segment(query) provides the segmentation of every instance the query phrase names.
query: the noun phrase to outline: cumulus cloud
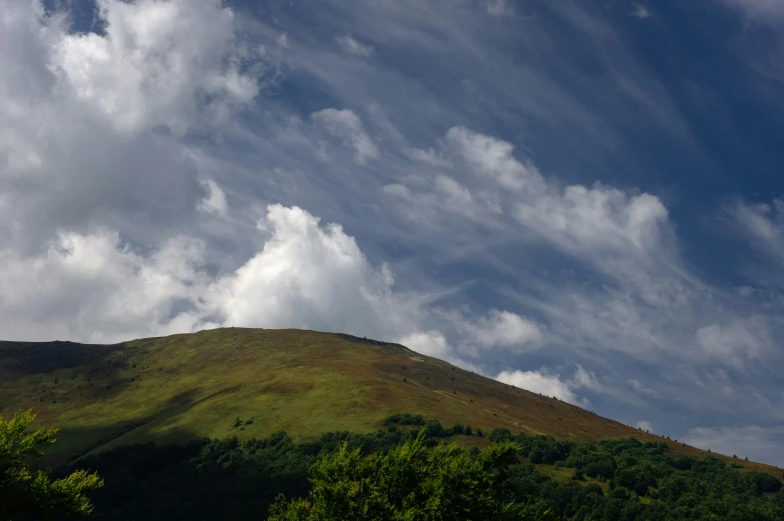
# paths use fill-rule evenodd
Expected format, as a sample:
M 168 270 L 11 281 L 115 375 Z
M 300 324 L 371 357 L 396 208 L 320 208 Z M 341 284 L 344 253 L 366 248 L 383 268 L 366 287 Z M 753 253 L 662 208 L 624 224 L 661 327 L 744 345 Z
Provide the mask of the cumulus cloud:
M 345 146 L 353 148 L 355 152 L 354 161 L 362 166 L 368 159 L 378 157 L 378 149 L 373 141 L 365 131 L 361 120 L 353 111 L 345 109 L 341 110 L 331 108 L 327 108 L 311 114 L 311 118 L 316 122 L 322 125 L 327 132 L 341 140 Z
M 515 190 L 525 190 L 534 195 L 542 192 L 545 188 L 544 180 L 536 168 L 532 165 L 521 162 L 513 156 L 514 147 L 511 143 L 472 131 L 464 127 L 451 127 L 446 134 L 446 141 L 454 146 L 462 158 L 477 169 L 478 173 L 493 178 L 504 188 Z
M 228 105 L 249 103 L 257 96 L 259 89 L 255 76 L 242 71 L 243 60 L 252 58 L 237 45 L 233 10 L 221 6 L 220 0 L 170 1 L 141 0 L 131 3 L 115 0 L 99 0 L 97 15 L 105 25 L 105 35 L 90 33 L 61 34 L 51 47 L 50 68 L 73 94 L 119 131 L 130 133 L 160 125 L 179 133 L 184 133 L 193 120 L 210 111 L 210 107 L 197 107 L 199 96 L 210 96 L 214 116 Z
M 487 316 L 483 316 L 473 321 L 462 319 L 456 321 L 456 326 L 463 334 L 468 347 L 473 350 L 477 347 L 486 348 L 501 348 L 516 351 L 524 351 L 536 346 L 542 340 L 542 333 L 536 323 L 515 313 L 494 309 Z
M 262 226 L 269 234 L 263 249 L 234 273 L 220 279 L 208 289 L 207 297 L 222 318 L 223 323 L 240 326 L 293 327 L 321 330 L 355 332 L 365 334 L 389 333 L 402 325 L 408 315 L 403 304 L 390 293 L 394 280 L 390 270 L 384 264 L 376 270 L 370 266 L 353 238 L 345 234 L 338 224 L 329 224 L 321 228 L 318 219 L 302 209 L 271 205 Z
M 203 262 L 203 242 L 182 236 L 169 239 L 156 251 L 146 256 L 136 253 L 122 243 L 117 233 L 109 230 L 100 230 L 86 235 L 70 232 L 62 232 L 43 254 L 33 258 L 26 258 L 13 251 L 0 251 L 0 324 L 6 339 L 52 340 L 56 338 L 100 342 L 113 342 L 139 337 L 191 330 L 195 325 L 187 312 L 171 317 L 178 301 L 195 302 L 206 281 L 199 268 Z
M 524 371 L 517 370 L 513 371 L 502 371 L 495 377 L 498 381 L 547 396 L 554 397 L 566 402 L 574 404 L 581 404 L 581 403 L 570 384 L 561 380 L 558 375 L 546 375 L 536 371 Z
M 636 427 L 646 431 L 647 432 L 655 432 L 652 424 L 648 421 L 644 420 L 639 420 L 635 425 Z
M 196 213 L 202 193 L 193 171 L 199 168 L 184 152 L 183 132 L 198 128 L 199 132 L 223 132 L 237 110 L 257 100 L 257 82 L 268 75 L 269 53 L 263 57 L 244 41 L 232 11 L 216 0 L 127 2 L 100 0 L 96 14 L 102 33 L 71 32 L 65 14 L 48 11 L 37 1 L 13 1 L 5 3 L 0 18 L 0 69 L 14 72 L 0 75 L 0 191 L 7 202 L 0 207 L 0 242 L 24 252 L 40 251 L 64 229 L 88 235 L 91 228 L 103 223 L 122 234 L 124 239 L 151 247 L 178 233 L 186 233 L 199 224 Z
M 374 52 L 373 46 L 366 45 L 361 43 L 354 38 L 348 35 L 340 36 L 335 38 L 340 47 L 347 53 L 362 57 L 370 57 Z
M 372 267 L 354 240 L 336 224 L 321 225 L 320 220 L 301 208 L 270 205 L 257 233 L 264 236 L 264 247 L 236 269 L 221 275 L 209 274 L 209 260 L 216 255 L 201 240 L 182 236 L 169 239 L 154 250 L 146 253 L 135 251 L 113 231 L 104 229 L 85 234 L 62 232 L 43 254 L 27 258 L 12 250 L 0 250 L 0 327 L 7 339 L 30 340 L 64 338 L 95 342 L 109 342 L 223 326 L 278 328 L 298 328 L 351 333 L 398 341 L 427 354 L 475 368 L 457 357 L 440 331 L 421 326 L 428 312 L 417 303 L 417 296 L 393 292 L 394 276 L 387 266 Z
M 658 244 L 662 231 L 667 225 L 668 211 L 656 196 L 646 193 L 634 195 L 598 184 L 591 188 L 580 185 L 571 185 L 561 189 L 553 183 L 548 183 L 535 167 L 516 158 L 513 154 L 514 148 L 511 143 L 460 127 L 454 127 L 447 132 L 447 140 L 455 146 L 462 157 L 475 168 L 478 174 L 493 177 L 502 188 L 518 191 L 516 202 L 511 212 L 519 222 L 565 250 L 574 253 L 597 253 L 605 251 L 627 251 L 646 252 Z
M 590 406 L 590 401 L 586 398 L 582 398 L 577 394 L 579 390 L 584 389 L 595 392 L 604 392 L 604 386 L 599 383 L 595 375 L 578 365 L 574 375 L 568 380 L 561 379 L 560 374 L 550 374 L 540 371 L 533 371 L 511 370 L 502 371 L 495 376 L 495 380 L 547 396 L 555 397 L 563 401 L 584 407 Z

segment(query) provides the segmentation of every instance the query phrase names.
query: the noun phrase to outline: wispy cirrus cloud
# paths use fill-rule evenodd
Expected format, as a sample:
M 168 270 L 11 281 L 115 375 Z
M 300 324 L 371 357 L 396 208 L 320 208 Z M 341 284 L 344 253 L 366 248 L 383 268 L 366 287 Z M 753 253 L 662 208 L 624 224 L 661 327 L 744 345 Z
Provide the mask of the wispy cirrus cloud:
M 343 35 L 345 36 L 336 37 L 337 44 L 347 53 L 366 58 L 372 56 L 374 52 L 374 50 L 372 46 L 361 43 L 349 35 Z

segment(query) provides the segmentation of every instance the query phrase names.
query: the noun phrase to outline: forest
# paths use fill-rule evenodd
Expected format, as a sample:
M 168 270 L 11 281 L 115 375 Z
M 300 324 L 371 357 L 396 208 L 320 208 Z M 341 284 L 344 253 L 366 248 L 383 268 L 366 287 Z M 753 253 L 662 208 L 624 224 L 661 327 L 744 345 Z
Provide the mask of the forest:
M 314 441 L 299 443 L 282 430 L 262 439 L 203 439 L 180 445 L 157 446 L 152 443 L 120 447 L 79 460 L 74 466 L 54 470 L 52 478 L 64 477 L 78 469 L 96 473 L 105 481 L 102 487 L 86 493 L 94 507 L 89 519 L 96 521 L 246 520 L 428 519 L 520 519 L 600 521 L 707 520 L 752 521 L 784 519 L 784 497 L 781 480 L 770 474 L 746 471 L 741 461 L 728 465 L 718 458 L 675 457 L 667 443 L 642 442 L 634 438 L 603 440 L 595 444 L 557 440 L 549 436 L 516 434 L 506 429 L 495 429 L 488 434 L 489 447 L 464 450 L 449 440 L 457 436 L 482 436 L 481 430 L 459 424 L 448 428 L 418 415 L 402 414 L 386 418 L 384 430 L 363 434 L 330 431 Z M 564 475 L 567 479 L 556 479 L 542 471 L 544 464 Z

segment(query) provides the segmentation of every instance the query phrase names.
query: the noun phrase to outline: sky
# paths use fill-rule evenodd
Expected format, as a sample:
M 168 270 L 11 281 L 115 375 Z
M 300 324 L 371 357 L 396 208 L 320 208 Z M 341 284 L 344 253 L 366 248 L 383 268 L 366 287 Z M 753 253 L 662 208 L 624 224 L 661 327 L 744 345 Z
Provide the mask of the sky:
M 0 20 L 0 338 L 14 340 L 106 343 L 228 326 L 311 329 L 346 333 L 399 343 L 487 376 L 570 402 L 608 417 L 706 449 L 784 466 L 784 277 L 784 0 L 629 1 L 625 0 L 365 0 L 235 1 L 205 0 L 3 0 Z

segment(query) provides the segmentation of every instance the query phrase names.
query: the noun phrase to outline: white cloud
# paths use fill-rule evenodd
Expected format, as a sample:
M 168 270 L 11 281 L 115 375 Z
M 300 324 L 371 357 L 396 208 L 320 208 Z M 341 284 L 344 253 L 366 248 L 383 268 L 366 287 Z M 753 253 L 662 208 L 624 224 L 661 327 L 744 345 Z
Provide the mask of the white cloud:
M 702 427 L 690 429 L 683 438 L 684 442 L 702 449 L 731 456 L 735 454 L 740 458 L 748 457 L 752 461 L 761 461 L 769 464 L 784 465 L 784 459 L 781 455 L 784 448 L 784 427 L 780 426 L 772 427 L 764 427 L 756 425 L 745 425 L 747 426 L 719 427 L 710 428 Z
M 477 174 L 493 176 L 502 188 L 518 191 L 517 202 L 512 212 L 519 222 L 570 253 L 596 253 L 604 251 L 623 252 L 646 252 L 658 244 L 662 231 L 667 225 L 668 211 L 657 197 L 646 193 L 635 195 L 597 184 L 592 189 L 581 185 L 572 185 L 561 189 L 552 183 L 548 183 L 533 165 L 524 163 L 513 156 L 513 144 L 460 127 L 454 127 L 447 132 L 447 140 L 454 144 L 462 157 L 477 170 Z
M 631 12 L 630 16 L 640 19 L 645 19 L 651 17 L 651 13 L 647 7 L 640 3 L 635 3 Z
M 342 140 L 343 145 L 355 149 L 355 163 L 363 165 L 368 159 L 378 157 L 378 149 L 373 141 L 367 134 L 361 121 L 357 115 L 350 110 L 340 110 L 329 108 L 310 114 L 313 120 L 323 125 L 328 133 Z
M 199 96 L 210 95 L 213 117 L 232 104 L 246 104 L 253 100 L 259 92 L 256 78 L 240 71 L 241 61 L 248 58 L 237 45 L 232 10 L 221 6 L 220 0 L 170 1 L 142 0 L 132 3 L 115 0 L 98 0 L 98 15 L 106 25 L 104 36 L 93 33 L 61 34 L 51 47 L 51 68 L 75 96 L 109 122 L 118 131 L 130 133 L 160 125 L 166 126 L 176 133 L 183 133 L 207 108 L 197 106 Z
M 713 324 L 702 327 L 696 332 L 697 341 L 704 354 L 712 358 L 741 367 L 746 360 L 758 358 L 771 343 L 768 337 L 765 321 L 761 318 L 749 319 L 745 323 L 735 322 L 727 324 Z
M 66 339 L 95 342 L 110 342 L 224 326 L 309 329 L 342 332 L 401 342 L 415 350 L 479 371 L 477 367 L 457 357 L 440 331 L 422 326 L 429 313 L 417 296 L 393 292 L 394 276 L 386 265 L 375 268 L 370 265 L 354 240 L 336 224 L 321 225 L 319 219 L 299 208 L 269 205 L 265 218 L 259 224 L 259 233 L 265 237 L 263 248 L 238 268 L 217 277 L 208 273 L 209 260 L 220 253 L 208 249 L 203 241 L 182 236 L 173 238 L 148 253 L 134 252 L 114 231 L 98 230 L 88 234 L 62 233 L 44 253 L 27 258 L 12 250 L 0 250 L 0 327 L 6 339 L 29 340 Z
M 428 331 L 420 331 L 412 333 L 398 339 L 397 342 L 413 350 L 426 355 L 442 359 L 450 355 L 451 350 L 445 337 L 441 332 L 434 330 Z
M 363 44 L 352 37 L 348 35 L 336 37 L 336 40 L 340 47 L 347 53 L 366 58 L 372 56 L 374 50 L 372 46 Z
M 198 209 L 204 212 L 222 217 L 226 217 L 228 213 L 228 205 L 225 194 L 223 191 L 215 181 L 211 179 L 202 181 L 202 185 L 206 191 L 207 194 L 198 205 Z
M 464 127 L 451 127 L 446 134 L 447 141 L 455 146 L 458 152 L 467 162 L 475 167 L 479 174 L 494 178 L 504 188 L 515 190 L 525 190 L 533 194 L 541 193 L 545 187 L 543 178 L 534 166 L 524 164 L 512 156 L 514 148 L 512 144 L 489 136 L 474 132 Z
M 485 348 L 501 348 L 516 351 L 524 351 L 537 346 L 542 339 L 542 334 L 537 324 L 530 320 L 508 311 L 494 309 L 486 316 L 473 320 L 463 318 L 456 320 L 456 326 L 465 336 L 470 348 L 480 347 Z
M 577 392 L 581 389 L 586 389 L 595 392 L 605 392 L 604 386 L 599 382 L 594 374 L 578 365 L 572 379 L 562 380 L 559 374 L 548 374 L 542 371 L 532 371 L 510 370 L 502 371 L 494 378 L 498 381 L 548 396 L 555 397 L 563 401 L 584 407 L 590 407 L 590 401 L 586 398 L 578 397 Z
M 404 327 L 406 319 L 414 319 L 417 311 L 413 308 L 407 313 L 404 304 L 392 294 L 393 276 L 386 266 L 375 269 L 369 265 L 353 238 L 345 234 L 339 225 L 329 224 L 321 228 L 318 219 L 302 209 L 271 205 L 262 226 L 269 234 L 263 249 L 234 273 L 220 279 L 207 290 L 206 299 L 227 324 L 252 327 L 295 327 L 370 335 L 382 333 L 386 335 Z
M 590 188 L 582 185 L 560 186 L 556 179 L 546 179 L 534 165 L 515 157 L 513 144 L 457 126 L 447 132 L 443 149 L 429 151 L 427 157 L 442 157 L 451 163 L 450 178 L 438 172 L 438 165 L 422 161 L 424 171 L 383 188 L 391 201 L 400 205 L 402 217 L 418 223 L 420 230 L 438 229 L 446 234 L 451 245 L 481 245 L 489 233 L 501 244 L 541 243 L 567 254 L 580 268 L 599 275 L 595 284 L 572 284 L 574 273 L 566 275 L 566 282 L 545 270 L 542 277 L 525 278 L 521 292 L 512 291 L 522 306 L 550 323 L 547 341 L 567 346 L 582 345 L 597 349 L 619 350 L 650 361 L 664 353 L 684 360 L 717 362 L 738 367 L 762 354 L 768 344 L 764 324 L 751 312 L 737 311 L 737 299 L 703 283 L 681 261 L 666 207 L 656 195 L 624 191 L 598 184 Z M 741 324 L 757 331 L 753 337 L 743 336 L 738 328 L 714 343 L 711 324 Z M 653 397 L 660 396 L 655 390 L 637 386 L 636 392 Z M 778 244 L 778 232 L 765 235 L 775 237 Z M 513 272 L 517 266 L 503 266 Z M 769 231 L 771 225 L 757 227 Z
M 652 424 L 648 421 L 644 420 L 640 420 L 634 425 L 637 427 L 647 432 L 651 432 L 651 433 L 655 432 Z
M 630 248 L 634 251 L 647 251 L 658 242 L 660 227 L 666 222 L 667 210 L 656 197 L 648 194 L 630 196 L 619 190 L 598 185 L 590 189 L 579 185 L 567 186 L 561 194 L 545 196 L 535 201 L 522 202 L 518 205 L 516 215 L 520 222 L 547 235 L 550 239 L 569 251 L 604 250 L 616 251 Z
M 61 233 L 44 254 L 33 258 L 25 258 L 12 251 L 0 251 L 0 328 L 6 338 L 46 340 L 55 338 L 99 342 L 113 342 L 138 337 L 189 330 L 194 324 L 185 313 L 173 319 L 169 316 L 177 300 L 195 301 L 205 281 L 198 269 L 202 262 L 204 245 L 201 241 L 184 237 L 173 237 L 150 255 L 142 256 L 123 245 L 115 232 L 102 230 L 89 234 Z
M 390 199 L 400 203 L 404 203 L 406 208 L 405 218 L 419 224 L 423 228 L 439 228 L 448 221 L 454 223 L 456 218 L 466 218 L 492 226 L 492 222 L 500 211 L 498 204 L 493 195 L 483 190 L 472 191 L 451 177 L 443 174 L 438 174 L 431 178 L 408 179 L 409 183 L 414 183 L 429 187 L 425 190 L 410 189 L 407 184 L 395 183 L 384 186 L 382 190 Z
M 564 382 L 560 380 L 558 375 L 549 376 L 535 371 L 502 371 L 494 378 L 501 382 L 544 395 L 557 398 L 563 401 L 574 404 L 581 405 L 580 401 L 573 391 L 572 387 L 568 382 Z

